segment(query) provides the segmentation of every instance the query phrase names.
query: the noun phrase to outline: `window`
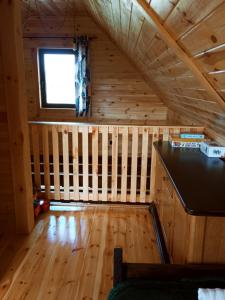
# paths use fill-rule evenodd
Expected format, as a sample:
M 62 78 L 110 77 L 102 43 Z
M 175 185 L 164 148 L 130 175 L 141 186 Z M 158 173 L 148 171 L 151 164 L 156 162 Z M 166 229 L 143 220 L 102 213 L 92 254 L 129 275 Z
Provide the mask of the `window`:
M 71 49 L 39 49 L 39 56 L 40 78 L 41 99 L 41 103 L 42 107 L 47 108 L 75 108 L 75 76 L 76 72 L 75 67 L 75 52 Z

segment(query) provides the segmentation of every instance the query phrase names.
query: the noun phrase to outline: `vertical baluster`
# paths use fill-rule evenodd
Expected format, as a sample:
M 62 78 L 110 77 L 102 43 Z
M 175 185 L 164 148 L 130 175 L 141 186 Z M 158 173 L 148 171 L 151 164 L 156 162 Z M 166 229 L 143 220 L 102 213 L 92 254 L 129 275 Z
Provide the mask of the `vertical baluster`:
M 84 126 L 83 128 L 82 126 L 82 147 L 83 165 L 83 196 L 84 200 L 89 200 L 89 171 L 88 164 L 89 152 L 88 137 L 88 133 L 89 127 L 88 126 Z
M 142 154 L 141 171 L 141 175 L 140 192 L 140 202 L 145 202 L 146 198 L 146 187 L 147 173 L 147 169 L 148 151 L 148 136 L 149 138 L 148 129 L 146 128 L 144 128 L 142 136 Z
M 121 202 L 126 202 L 127 200 L 127 178 L 128 160 L 128 127 L 124 127 L 122 131 L 122 171 L 121 190 Z
M 113 127 L 112 130 L 112 186 L 112 201 L 117 201 L 117 186 L 118 160 L 118 127 Z
M 47 126 L 43 126 L 42 129 L 43 147 L 44 168 L 44 174 L 45 192 L 48 199 L 51 199 L 50 190 L 50 175 L 49 158 L 49 142 L 48 133 L 49 127 Z
M 34 125 L 32 125 L 32 131 L 31 129 L 32 139 L 33 156 L 34 164 L 34 175 L 35 185 L 40 191 L 41 185 L 40 168 L 40 155 L 39 132 L 39 128 L 41 127 Z
M 94 201 L 98 201 L 98 133 L 98 127 L 93 127 L 92 130 L 92 183 L 93 195 L 93 199 Z
M 60 189 L 59 170 L 59 147 L 58 130 L 58 126 L 54 125 L 52 128 L 52 134 L 53 152 L 53 161 L 54 179 L 54 191 L 55 195 L 54 196 L 54 200 L 60 200 Z
M 103 126 L 102 129 L 102 197 L 103 201 L 107 201 L 108 199 L 108 126 Z
M 167 128 L 163 128 L 163 141 L 168 141 L 169 137 L 169 129 Z
M 137 192 L 136 193 L 137 185 L 137 168 L 138 150 L 138 127 L 133 127 L 132 130 L 132 152 L 131 171 L 131 188 L 130 201 L 132 202 L 136 202 Z
M 69 183 L 69 151 L 68 134 L 68 128 L 63 126 L 62 131 L 62 135 L 63 153 L 63 169 L 64 187 L 64 200 L 70 200 Z
M 72 146 L 73 164 L 73 182 L 74 196 L 74 200 L 78 200 L 80 199 L 79 190 L 79 156 L 78 137 L 78 128 L 77 126 L 73 126 L 72 129 Z
M 153 201 L 154 201 L 155 193 L 155 180 L 156 162 L 156 151 L 153 144 L 154 144 L 154 142 L 159 140 L 159 128 L 155 127 L 153 127 L 152 142 L 152 147 L 151 164 L 151 168 L 150 185 L 150 200 Z

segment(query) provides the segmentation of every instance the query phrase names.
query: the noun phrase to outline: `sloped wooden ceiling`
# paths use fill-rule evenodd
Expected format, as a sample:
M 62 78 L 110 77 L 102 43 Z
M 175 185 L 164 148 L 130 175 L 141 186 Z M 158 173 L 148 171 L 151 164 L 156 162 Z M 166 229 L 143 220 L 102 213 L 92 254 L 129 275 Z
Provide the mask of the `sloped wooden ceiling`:
M 47 14 L 76 15 L 89 13 L 95 20 L 125 52 L 143 73 L 150 85 L 154 83 L 156 89 L 170 109 L 176 112 L 177 119 L 185 123 L 203 124 L 214 131 L 223 138 L 225 134 L 225 117 L 224 110 L 217 100 L 201 81 L 177 55 L 173 48 L 169 45 L 148 16 L 140 8 L 140 3 L 148 5 L 157 15 L 160 22 L 172 37 L 179 47 L 185 51 L 190 59 L 199 69 L 215 89 L 221 99 L 225 99 L 225 39 L 224 35 L 225 27 L 225 0 L 106 0 L 70 0 L 66 1 L 58 0 L 24 0 L 24 13 L 33 12 L 38 14 L 42 8 Z
M 188 67 L 175 53 L 174 49 L 170 47 L 159 33 L 156 27 L 150 21 L 139 7 L 138 2 L 144 1 L 118 0 L 87 0 L 85 3 L 88 10 L 102 27 L 106 28 L 111 37 L 117 42 L 143 72 L 148 80 L 155 83 L 163 99 L 171 109 L 175 110 L 179 114 L 179 118 L 185 120 L 191 120 L 197 123 L 203 124 L 214 130 L 223 137 L 225 136 L 225 116 L 224 111 L 212 95 L 193 74 Z M 225 0 L 165 0 L 161 1 L 157 0 L 147 1 L 146 2 L 158 15 L 165 28 L 181 48 L 185 50 L 187 54 L 194 62 L 212 84 L 224 100 L 225 98 L 225 40 L 224 36 L 225 24 Z
M 38 48 L 47 47 L 72 47 L 73 34 L 80 35 L 86 34 L 91 38 L 90 47 L 91 83 L 91 116 L 90 121 L 111 123 L 148 124 L 154 123 L 167 124 L 167 117 L 168 109 L 145 80 L 135 66 L 130 62 L 128 58 L 100 27 L 87 13 L 82 1 L 78 2 L 66 1 L 40 0 L 36 1 L 32 0 L 24 2 L 24 13 L 23 24 L 25 69 L 26 77 L 26 88 L 29 120 L 48 121 L 78 121 L 73 110 L 63 109 L 48 109 L 40 108 L 40 94 L 38 82 L 37 53 Z M 54 9 L 56 5 L 60 11 Z M 82 117 L 79 121 L 85 121 Z M 67 4 L 69 8 L 65 9 Z
M 23 0 L 23 7 L 22 5 L 23 12 L 23 16 L 26 20 L 29 16 L 63 16 L 61 17 L 70 16 L 85 16 L 88 14 L 86 8 L 84 4 L 84 1 L 80 0 Z

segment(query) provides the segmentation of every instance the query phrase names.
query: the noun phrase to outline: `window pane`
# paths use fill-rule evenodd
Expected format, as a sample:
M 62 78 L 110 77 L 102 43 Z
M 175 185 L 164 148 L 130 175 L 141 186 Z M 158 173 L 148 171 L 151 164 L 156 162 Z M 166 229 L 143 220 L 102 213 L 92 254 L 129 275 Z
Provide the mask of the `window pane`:
M 75 60 L 74 55 L 70 54 L 44 54 L 45 75 L 46 83 L 46 100 L 48 104 L 75 104 Z

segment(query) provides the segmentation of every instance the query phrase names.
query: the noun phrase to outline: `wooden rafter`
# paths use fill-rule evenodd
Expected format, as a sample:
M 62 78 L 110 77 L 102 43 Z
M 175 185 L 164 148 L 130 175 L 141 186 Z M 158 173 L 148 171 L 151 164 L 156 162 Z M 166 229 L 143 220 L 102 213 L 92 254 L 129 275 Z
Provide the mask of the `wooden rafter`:
M 156 28 L 158 32 L 169 47 L 174 50 L 175 54 L 179 57 L 198 79 L 205 88 L 214 98 L 221 107 L 225 110 L 225 101 L 218 91 L 216 89 L 213 84 L 209 81 L 206 75 L 195 62 L 193 57 L 190 56 L 178 43 L 174 38 L 166 29 L 163 25 L 159 17 L 155 12 L 145 0 L 133 0 L 133 2 L 144 14 L 147 20 Z

